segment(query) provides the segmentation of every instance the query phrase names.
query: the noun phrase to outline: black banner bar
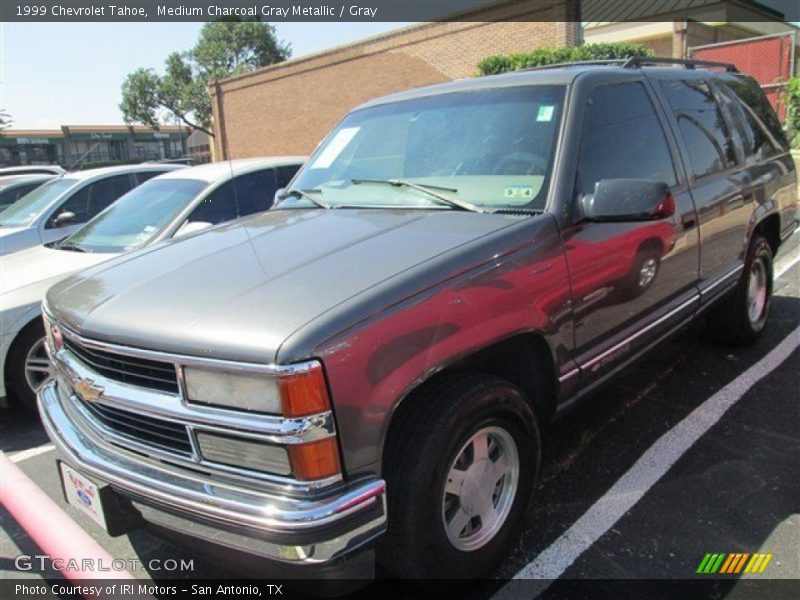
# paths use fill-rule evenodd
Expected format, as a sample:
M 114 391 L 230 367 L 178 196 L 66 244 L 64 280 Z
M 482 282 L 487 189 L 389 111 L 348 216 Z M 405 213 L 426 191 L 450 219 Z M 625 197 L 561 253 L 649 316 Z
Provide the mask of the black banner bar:
M 209 21 L 231 19 L 244 19 L 274 22 L 349 22 L 514 21 L 583 21 L 587 22 L 626 21 L 670 21 L 695 20 L 721 22 L 752 21 L 800 21 L 800 2 L 793 0 L 736 1 L 732 0 L 654 0 L 650 2 L 634 2 L 629 0 L 229 0 L 4 0 L 0 4 L 0 20 L 7 22 L 156 22 Z

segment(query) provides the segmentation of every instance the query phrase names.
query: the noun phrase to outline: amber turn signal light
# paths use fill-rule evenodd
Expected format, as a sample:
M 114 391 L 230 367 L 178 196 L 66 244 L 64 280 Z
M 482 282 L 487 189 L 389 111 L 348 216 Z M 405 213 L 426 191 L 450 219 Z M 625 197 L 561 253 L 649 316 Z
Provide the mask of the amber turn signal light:
M 285 417 L 301 417 L 326 411 L 330 409 L 330 404 L 324 374 L 321 366 L 317 365 L 306 372 L 282 376 L 278 379 L 282 406 L 282 412 Z
M 290 463 L 294 477 L 301 480 L 313 480 L 326 478 L 341 473 L 338 450 L 335 437 L 330 437 L 314 442 L 288 446 Z

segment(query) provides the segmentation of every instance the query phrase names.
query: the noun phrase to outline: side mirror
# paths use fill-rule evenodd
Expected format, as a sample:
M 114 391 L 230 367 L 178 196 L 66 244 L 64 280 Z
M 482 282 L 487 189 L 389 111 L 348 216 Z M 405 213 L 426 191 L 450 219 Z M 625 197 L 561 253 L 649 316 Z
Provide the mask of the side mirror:
M 594 194 L 585 195 L 581 200 L 583 215 L 587 220 L 596 221 L 617 222 L 658 220 L 672 216 L 675 212 L 675 203 L 669 187 L 666 183 L 632 179 L 607 179 L 597 182 Z
M 203 230 L 209 227 L 213 224 L 209 222 L 197 221 L 192 221 L 194 222 L 185 221 L 179 228 L 176 232 L 173 237 L 176 237 L 186 235 Z
M 67 225 L 73 221 L 76 217 L 75 213 L 68 211 L 64 211 L 54 217 L 52 223 L 54 228 L 61 227 Z
M 282 188 L 277 189 L 274 195 L 273 204 L 273 206 L 277 205 L 283 198 L 283 194 L 285 193 L 286 189 L 285 187 L 280 187 Z

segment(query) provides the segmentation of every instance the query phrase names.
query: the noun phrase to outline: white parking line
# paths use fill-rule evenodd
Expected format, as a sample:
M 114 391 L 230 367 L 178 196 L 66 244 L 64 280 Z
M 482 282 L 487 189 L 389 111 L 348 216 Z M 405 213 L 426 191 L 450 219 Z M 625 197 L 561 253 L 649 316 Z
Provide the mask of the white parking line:
M 705 401 L 691 413 L 654 443 L 620 479 L 582 516 L 562 535 L 515 575 L 513 579 L 536 579 L 549 580 L 538 585 L 537 592 L 544 591 L 551 581 L 561 576 L 575 561 L 585 551 L 602 536 L 642 498 L 645 494 L 676 462 L 704 434 L 756 383 L 776 368 L 800 346 L 800 326 L 763 358 L 734 380 Z M 510 581 L 494 595 L 495 599 L 515 598 L 519 591 Z M 531 597 L 529 589 L 525 597 Z
M 9 458 L 12 462 L 17 463 L 27 459 L 47 452 L 54 449 L 53 444 L 45 444 L 40 446 L 24 450 L 10 454 Z
M 800 248 L 797 248 L 794 253 L 781 258 L 785 258 L 785 261 L 780 259 L 776 262 L 776 266 L 780 265 L 777 270 L 774 271 L 773 279 L 776 280 L 786 273 L 790 269 L 800 261 Z

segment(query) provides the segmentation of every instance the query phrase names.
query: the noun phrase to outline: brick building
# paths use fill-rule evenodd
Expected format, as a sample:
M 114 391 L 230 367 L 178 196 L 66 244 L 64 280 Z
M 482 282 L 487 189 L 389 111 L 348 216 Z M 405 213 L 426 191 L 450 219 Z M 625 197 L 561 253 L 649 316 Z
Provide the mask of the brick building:
M 572 45 L 579 43 L 580 27 L 577 0 L 530 0 L 503 3 L 469 14 L 476 22 L 424 23 L 318 53 L 294 59 L 222 81 L 211 88 L 216 135 L 212 143 L 216 160 L 271 154 L 308 154 L 331 128 L 353 107 L 377 96 L 474 75 L 481 59 L 492 54 L 528 51 L 535 47 Z

